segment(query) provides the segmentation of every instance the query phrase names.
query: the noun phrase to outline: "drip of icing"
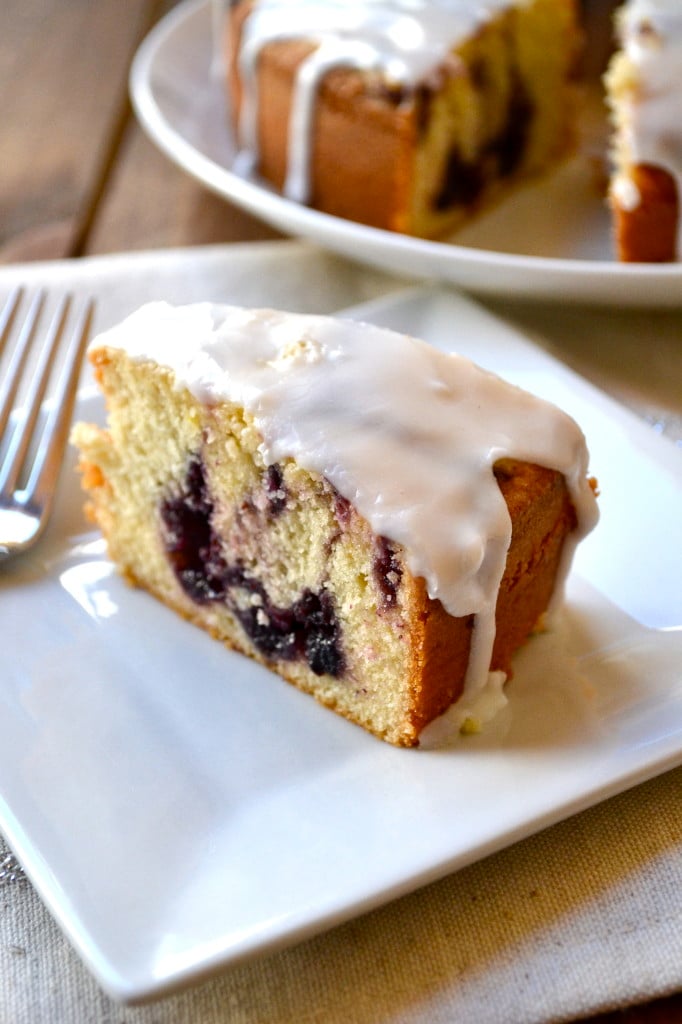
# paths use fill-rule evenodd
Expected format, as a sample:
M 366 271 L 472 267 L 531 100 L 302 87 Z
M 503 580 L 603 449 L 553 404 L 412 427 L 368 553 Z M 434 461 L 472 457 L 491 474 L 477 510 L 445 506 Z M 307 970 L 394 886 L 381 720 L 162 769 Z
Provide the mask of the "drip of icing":
M 454 47 L 473 33 L 492 15 L 510 6 L 511 0 L 339 0 L 258 0 L 244 22 L 238 60 L 243 91 L 238 133 L 241 147 L 247 152 L 251 166 L 257 164 L 257 63 L 260 52 L 268 43 L 295 38 L 308 40 L 317 47 L 300 65 L 296 78 L 288 135 L 288 170 L 283 192 L 290 198 L 303 203 L 309 198 L 310 141 L 316 97 L 322 79 L 332 68 L 343 67 L 381 72 L 389 82 L 402 86 L 414 85 L 447 59 Z
M 474 637 L 466 683 L 470 695 L 487 681 L 495 629 L 495 606 L 511 537 L 510 517 L 492 470 L 498 459 L 510 457 L 555 469 L 564 474 L 579 524 L 564 551 L 563 577 L 567 573 L 575 542 L 592 528 L 597 518 L 595 498 L 587 480 L 588 458 L 584 437 L 573 420 L 553 405 L 507 383 L 466 360 L 387 329 L 325 317 L 204 304 L 174 308 L 164 303 L 151 303 L 94 341 L 92 345 L 124 349 L 134 360 L 152 360 L 173 370 L 177 386 L 187 388 L 199 401 L 228 401 L 244 407 L 252 416 L 262 439 L 262 454 L 268 465 L 291 456 L 304 468 L 326 477 L 366 518 L 375 532 L 403 545 L 411 573 L 426 580 L 427 592 L 455 616 L 475 615 Z
M 617 22 L 620 43 L 634 72 L 637 88 L 629 93 L 626 114 L 622 122 L 625 146 L 631 161 L 638 164 L 649 164 L 663 168 L 675 179 L 679 198 L 682 203 L 682 114 L 680 106 L 682 91 L 682 5 L 679 0 L 632 0 L 620 9 Z M 614 188 L 617 199 L 628 209 L 636 207 L 641 200 L 635 187 L 617 179 Z M 678 246 L 682 252 L 682 216 L 678 232 Z

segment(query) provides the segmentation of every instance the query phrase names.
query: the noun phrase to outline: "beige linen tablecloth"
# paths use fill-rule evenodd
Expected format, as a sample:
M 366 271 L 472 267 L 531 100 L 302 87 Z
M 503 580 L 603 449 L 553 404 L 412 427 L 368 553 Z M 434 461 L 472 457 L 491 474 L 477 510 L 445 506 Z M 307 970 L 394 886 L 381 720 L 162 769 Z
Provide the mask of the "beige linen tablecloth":
M 682 768 L 678 768 L 380 909 L 293 948 L 233 968 L 181 994 L 141 1007 L 121 1007 L 110 1000 L 86 971 L 21 872 L 12 873 L 7 848 L 0 842 L 0 1000 L 0 1024 L 197 1024 L 276 1024 L 400 1022 L 427 1024 L 469 1020 L 503 1024 L 566 1020 L 682 989 Z M 99 294 L 98 328 L 153 296 L 189 301 L 207 298 L 321 311 L 337 309 L 400 288 L 400 281 L 354 266 L 294 242 L 178 253 L 152 254 L 0 270 L 0 290 L 5 291 L 17 280 Z M 487 302 L 489 306 L 523 328 L 535 340 L 679 439 L 682 313 L 619 313 L 575 308 L 568 310 Z M 133 857 L 120 871 L 136 870 Z

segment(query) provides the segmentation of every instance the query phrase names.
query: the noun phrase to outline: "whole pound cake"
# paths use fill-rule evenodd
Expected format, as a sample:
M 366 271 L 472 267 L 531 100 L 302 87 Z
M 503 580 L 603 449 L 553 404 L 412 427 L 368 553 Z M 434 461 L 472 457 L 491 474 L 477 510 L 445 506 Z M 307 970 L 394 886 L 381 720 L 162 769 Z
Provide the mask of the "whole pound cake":
M 620 47 L 610 65 L 606 78 L 607 92 L 615 128 L 613 151 L 614 170 L 610 190 L 619 259 L 626 261 L 656 262 L 676 260 L 682 251 L 680 205 L 682 190 L 682 3 L 678 0 L 630 0 L 616 13 Z
M 575 543 L 593 524 L 597 515 L 583 434 L 566 414 L 468 362 L 390 330 L 336 319 L 204 304 L 185 307 L 151 304 L 93 342 L 90 355 L 108 407 L 108 429 L 80 423 L 74 430 L 92 513 L 122 574 L 231 647 L 253 657 L 354 722 L 393 744 L 415 746 L 424 727 L 461 698 L 470 706 L 491 682 L 510 672 L 512 656 L 560 594 Z
M 508 190 L 514 182 L 548 169 L 571 148 L 574 139 L 575 89 L 574 77 L 580 38 L 575 0 L 234 0 L 226 5 L 225 42 L 228 87 L 241 159 L 290 198 L 334 215 L 378 227 L 424 237 L 441 235 Z

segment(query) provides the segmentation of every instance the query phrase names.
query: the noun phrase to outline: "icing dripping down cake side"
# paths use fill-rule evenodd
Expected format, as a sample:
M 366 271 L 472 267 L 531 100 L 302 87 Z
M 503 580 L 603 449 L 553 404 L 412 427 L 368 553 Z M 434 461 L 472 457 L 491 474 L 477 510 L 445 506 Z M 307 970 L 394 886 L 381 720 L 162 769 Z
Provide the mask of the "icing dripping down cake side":
M 240 166 L 250 166 L 290 198 L 334 215 L 373 226 L 425 237 L 442 236 L 525 180 L 554 166 L 573 146 L 576 105 L 575 71 L 581 42 L 575 0 L 287 0 L 238 0 L 227 5 L 224 51 L 235 132 L 241 149 Z

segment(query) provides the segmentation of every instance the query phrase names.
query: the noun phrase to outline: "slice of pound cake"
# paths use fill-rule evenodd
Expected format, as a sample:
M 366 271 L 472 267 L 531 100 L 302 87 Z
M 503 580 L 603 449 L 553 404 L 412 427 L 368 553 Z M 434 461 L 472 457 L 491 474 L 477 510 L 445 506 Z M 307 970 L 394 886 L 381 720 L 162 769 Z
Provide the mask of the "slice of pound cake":
M 89 353 L 108 405 L 108 429 L 80 423 L 74 430 L 91 515 L 103 530 L 111 556 L 126 577 L 233 648 L 255 658 L 341 714 L 395 745 L 415 746 L 424 727 L 463 696 L 471 703 L 496 672 L 509 674 L 512 656 L 560 594 L 575 543 L 595 524 L 596 508 L 583 434 L 569 416 L 467 361 L 392 331 L 337 319 L 205 304 L 176 308 L 155 302 L 95 340 Z
M 674 260 L 682 255 L 682 219 L 680 213 L 682 192 L 682 0 L 631 0 L 617 11 L 617 25 L 620 48 L 613 58 L 606 76 L 607 94 L 614 123 L 613 163 L 614 168 L 609 197 L 613 211 L 618 256 L 623 261 L 658 262 Z
M 232 116 L 242 165 L 252 168 L 289 198 L 337 216 L 381 228 L 427 237 L 441 235 L 505 193 L 518 181 L 548 169 L 570 149 L 574 140 L 575 72 L 581 41 L 576 0 L 345 0 L 233 0 L 227 3 L 223 43 Z

